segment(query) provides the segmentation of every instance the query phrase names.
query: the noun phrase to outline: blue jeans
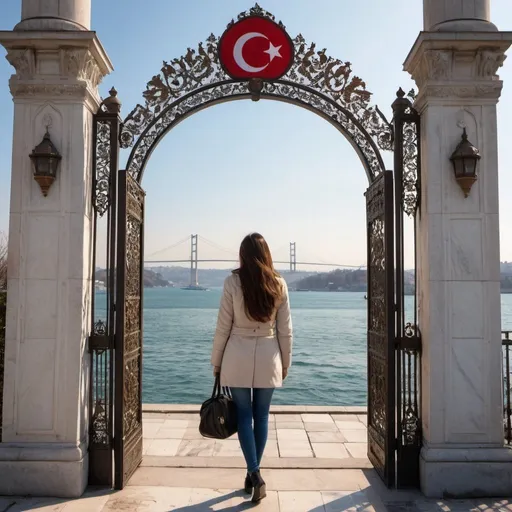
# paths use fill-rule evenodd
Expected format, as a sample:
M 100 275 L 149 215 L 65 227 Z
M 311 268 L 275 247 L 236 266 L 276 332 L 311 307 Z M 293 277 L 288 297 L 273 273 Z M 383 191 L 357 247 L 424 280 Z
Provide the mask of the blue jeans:
M 249 473 L 259 470 L 268 435 L 268 429 L 269 411 L 274 388 L 258 388 L 254 389 L 246 388 L 230 388 L 232 396 L 237 408 L 238 428 L 238 435 L 243 454 L 247 464 L 247 469 Z M 254 420 L 254 430 L 253 427 L 253 418 Z

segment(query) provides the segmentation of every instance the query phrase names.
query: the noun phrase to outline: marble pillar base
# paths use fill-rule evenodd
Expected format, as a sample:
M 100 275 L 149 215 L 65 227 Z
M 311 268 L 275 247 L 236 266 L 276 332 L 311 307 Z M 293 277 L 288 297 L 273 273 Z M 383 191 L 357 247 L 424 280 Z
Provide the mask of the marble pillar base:
M 47 496 L 63 498 L 77 498 L 82 495 L 87 485 L 88 475 L 88 453 L 82 446 L 48 443 L 1 443 L 0 448 L 0 495 L 35 496 Z
M 499 448 L 422 448 L 420 464 L 421 489 L 425 496 L 432 498 L 472 498 L 512 496 L 512 450 L 505 447 Z

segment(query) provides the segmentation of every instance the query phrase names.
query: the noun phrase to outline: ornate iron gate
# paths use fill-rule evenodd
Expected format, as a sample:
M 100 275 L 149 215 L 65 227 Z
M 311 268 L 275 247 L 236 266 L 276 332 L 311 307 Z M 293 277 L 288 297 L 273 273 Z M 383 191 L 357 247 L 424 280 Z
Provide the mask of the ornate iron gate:
M 137 182 L 125 171 L 120 171 L 119 176 L 117 273 L 116 327 L 115 340 L 115 430 L 114 444 L 115 460 L 115 488 L 122 489 L 142 460 L 142 399 L 143 287 L 144 234 L 144 203 L 145 193 Z
M 394 312 L 393 209 L 393 172 L 385 171 L 371 184 L 366 193 L 367 223 L 367 252 L 368 352 L 368 457 L 387 486 L 393 485 L 395 474 L 394 460 L 395 456 L 395 382 L 394 346 L 395 324 Z
M 160 72 L 148 82 L 142 104 L 138 104 L 121 124 L 119 116 L 120 106 L 114 89 L 94 119 L 93 141 L 95 173 L 93 207 L 96 248 L 97 219 L 107 217 L 106 255 L 106 304 L 101 315 L 95 307 L 90 340 L 91 367 L 90 484 L 112 485 L 112 449 L 114 445 L 115 487 L 122 488 L 140 463 L 142 456 L 142 311 L 144 194 L 139 184 L 152 152 L 168 131 L 193 113 L 216 103 L 238 99 L 278 99 L 310 110 L 333 124 L 352 144 L 361 159 L 370 183 L 367 193 L 368 279 L 368 419 L 369 457 L 386 484 L 400 487 L 417 486 L 419 482 L 419 452 L 421 445 L 420 410 L 420 365 L 421 343 L 416 314 L 416 288 L 412 313 L 407 313 L 404 259 L 404 218 L 406 214 L 416 221 L 419 202 L 419 116 L 401 89 L 393 106 L 394 119 L 391 125 L 376 106 L 370 105 L 370 94 L 364 81 L 353 73 L 349 62 L 333 58 L 299 35 L 293 39 L 294 61 L 284 76 L 275 80 L 234 80 L 227 75 L 219 59 L 220 38 L 212 36 L 180 58 L 166 61 Z M 119 145 L 132 150 L 117 187 Z M 273 15 L 257 5 L 237 17 L 238 21 L 254 15 L 276 21 Z M 386 170 L 380 150 L 394 150 L 394 174 Z
M 91 333 L 89 337 L 90 367 L 90 411 L 89 438 L 89 485 L 97 485 L 112 486 L 113 478 L 112 448 L 113 444 L 113 390 L 115 314 L 115 266 L 116 244 L 116 203 L 120 124 L 120 104 L 116 97 L 117 93 L 113 88 L 93 119 L 93 185 L 92 208 L 93 230 L 93 264 L 94 280 L 91 301 Z M 96 296 L 95 283 L 101 281 L 104 285 L 106 294 Z M 98 275 L 97 264 L 104 266 L 103 275 Z
M 418 305 L 416 242 L 416 230 L 419 213 L 421 184 L 420 149 L 420 116 L 403 90 L 399 89 L 396 100 L 393 104 L 395 203 L 395 245 L 396 345 L 397 398 L 396 409 L 397 427 L 396 448 L 397 488 L 419 487 L 419 461 L 422 439 L 420 414 L 421 354 L 421 335 L 419 330 L 417 317 Z M 404 262 L 404 248 L 405 242 L 404 225 L 405 215 L 412 220 L 414 229 L 412 239 L 407 241 L 407 245 L 414 247 L 414 282 L 412 286 L 406 283 L 406 270 Z M 412 296 L 412 303 L 407 307 L 405 299 L 406 295 Z M 412 91 L 408 97 L 414 98 Z

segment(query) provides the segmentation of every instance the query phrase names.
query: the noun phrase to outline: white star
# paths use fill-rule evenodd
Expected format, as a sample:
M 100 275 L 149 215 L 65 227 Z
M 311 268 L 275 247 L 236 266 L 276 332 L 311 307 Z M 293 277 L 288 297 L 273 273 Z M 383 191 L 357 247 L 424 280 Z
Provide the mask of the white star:
M 267 53 L 270 57 L 270 61 L 271 63 L 273 59 L 277 57 L 282 58 L 282 54 L 281 56 L 280 51 L 282 45 L 275 47 L 270 41 L 269 43 L 270 45 L 268 50 L 264 51 L 264 53 Z

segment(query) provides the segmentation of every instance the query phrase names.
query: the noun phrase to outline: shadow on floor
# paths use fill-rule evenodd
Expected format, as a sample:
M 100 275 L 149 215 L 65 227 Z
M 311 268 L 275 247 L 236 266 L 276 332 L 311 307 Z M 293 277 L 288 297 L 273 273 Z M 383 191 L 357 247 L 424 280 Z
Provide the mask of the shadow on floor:
M 201 503 L 172 509 L 172 512 L 212 512 L 215 510 L 222 510 L 222 512 L 240 512 L 258 507 L 258 504 L 254 504 L 250 501 L 250 497 L 242 491 L 236 491 L 205 501 Z M 352 493 L 330 502 L 326 506 L 321 505 L 310 508 L 307 512 L 341 512 L 350 510 L 350 512 L 361 512 L 368 511 L 372 505 L 369 501 L 367 496 L 361 491 L 356 491 Z M 234 498 L 239 498 L 241 497 L 247 499 L 242 503 L 224 508 L 213 508 Z M 375 512 L 385 512 L 385 508 L 374 508 Z M 305 512 L 303 508 L 297 508 L 297 511 Z M 300 502 L 296 505 L 300 507 Z

